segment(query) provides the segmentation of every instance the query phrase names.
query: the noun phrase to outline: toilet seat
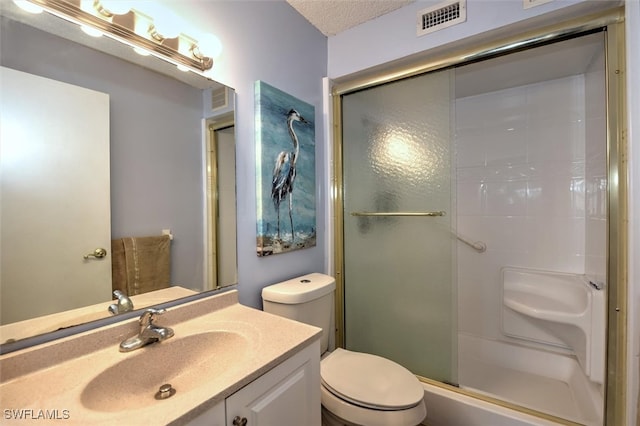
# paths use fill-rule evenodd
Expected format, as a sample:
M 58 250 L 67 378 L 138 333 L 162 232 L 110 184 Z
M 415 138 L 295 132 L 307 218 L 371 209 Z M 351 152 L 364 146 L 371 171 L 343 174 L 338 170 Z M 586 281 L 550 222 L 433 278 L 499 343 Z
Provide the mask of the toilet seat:
M 343 425 L 347 424 L 354 425 L 381 426 L 410 426 L 419 425 L 426 417 L 427 413 L 426 406 L 423 400 L 415 406 L 411 408 L 400 410 L 377 410 L 361 407 L 350 403 L 336 396 L 328 390 L 325 386 L 321 386 L 321 395 L 323 418 L 323 426 L 327 417 L 332 418 L 338 418 L 337 422 L 326 422 L 327 425 Z
M 390 360 L 374 355 L 350 351 L 339 348 L 321 361 L 321 375 L 322 385 L 330 392 L 340 399 L 363 408 L 388 411 L 404 410 L 417 406 L 424 399 L 424 391 L 422 386 L 415 376 L 405 368 Z

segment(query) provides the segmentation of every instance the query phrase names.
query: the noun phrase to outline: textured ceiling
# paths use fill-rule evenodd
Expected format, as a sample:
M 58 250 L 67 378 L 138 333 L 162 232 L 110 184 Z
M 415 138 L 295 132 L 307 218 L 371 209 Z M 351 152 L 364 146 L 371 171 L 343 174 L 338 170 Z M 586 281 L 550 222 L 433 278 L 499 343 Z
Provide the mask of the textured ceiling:
M 326 36 L 331 36 L 392 11 L 413 2 L 415 0 L 285 0 Z

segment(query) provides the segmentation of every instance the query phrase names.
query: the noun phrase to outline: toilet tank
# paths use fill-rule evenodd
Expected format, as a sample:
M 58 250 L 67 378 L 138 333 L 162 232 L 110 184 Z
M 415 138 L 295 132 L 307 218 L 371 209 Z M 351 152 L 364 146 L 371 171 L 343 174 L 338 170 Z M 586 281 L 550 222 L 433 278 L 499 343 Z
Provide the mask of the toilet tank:
M 334 327 L 334 301 L 335 279 L 330 276 L 318 273 L 313 273 L 268 286 L 262 289 L 263 311 L 322 328 L 321 347 L 321 353 L 326 352 L 329 346 L 329 336 Z

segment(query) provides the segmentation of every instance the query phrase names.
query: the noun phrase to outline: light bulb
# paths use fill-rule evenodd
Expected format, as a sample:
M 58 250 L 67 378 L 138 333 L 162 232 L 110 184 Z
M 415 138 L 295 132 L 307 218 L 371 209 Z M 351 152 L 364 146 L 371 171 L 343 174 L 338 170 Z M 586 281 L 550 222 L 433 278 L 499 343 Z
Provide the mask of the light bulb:
M 142 56 L 149 56 L 151 53 L 149 51 L 136 47 L 132 49 L 135 50 L 133 51 Z
M 153 23 L 157 32 L 164 38 L 175 38 L 188 27 L 185 21 L 180 18 L 172 11 L 166 7 L 155 2 L 141 2 L 135 5 L 135 9 L 139 10 L 153 19 Z
M 14 3 L 21 9 L 25 11 L 30 13 L 37 14 L 42 13 L 44 9 L 41 7 L 25 0 L 13 0 Z
M 94 6 L 94 1 L 92 0 L 80 0 L 80 9 L 95 16 L 95 15 L 99 14 L 99 13 Z
M 80 27 L 83 32 L 88 35 L 92 37 L 100 37 L 104 34 L 102 32 L 94 28 L 85 25 L 81 25 Z
M 221 54 L 222 50 L 222 45 L 219 38 L 212 34 L 208 33 L 206 34 L 202 34 L 198 39 L 198 47 L 202 55 L 215 59 Z
M 183 65 L 179 64 L 178 63 L 177 67 L 180 71 L 187 72 L 191 70 L 187 67 Z

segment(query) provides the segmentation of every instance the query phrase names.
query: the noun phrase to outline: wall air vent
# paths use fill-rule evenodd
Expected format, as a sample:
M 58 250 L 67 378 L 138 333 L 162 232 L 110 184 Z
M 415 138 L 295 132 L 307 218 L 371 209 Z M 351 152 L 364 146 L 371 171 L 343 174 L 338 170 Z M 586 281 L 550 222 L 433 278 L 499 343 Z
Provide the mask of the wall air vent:
M 417 35 L 420 36 L 466 21 L 466 0 L 457 0 L 453 1 L 447 1 L 419 11 L 417 17 Z
M 222 86 L 211 91 L 211 109 L 216 110 L 227 107 L 229 103 L 228 88 L 224 86 Z

